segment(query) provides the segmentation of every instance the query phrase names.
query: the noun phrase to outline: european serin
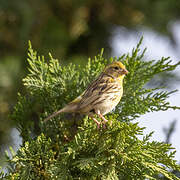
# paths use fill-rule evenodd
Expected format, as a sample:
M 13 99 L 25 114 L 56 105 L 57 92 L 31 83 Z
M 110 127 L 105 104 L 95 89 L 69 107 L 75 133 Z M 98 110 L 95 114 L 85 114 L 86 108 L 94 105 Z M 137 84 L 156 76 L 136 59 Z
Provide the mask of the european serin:
M 102 118 L 104 125 L 107 121 L 103 115 L 107 114 L 108 113 L 113 109 L 114 109 L 119 102 L 122 96 L 123 92 L 123 79 L 124 77 L 128 72 L 125 67 L 121 62 L 112 62 L 114 63 L 108 65 L 104 70 L 97 78 L 98 79 L 94 80 L 84 92 L 74 100 L 58 111 L 53 113 L 53 114 L 46 118 L 45 121 L 47 121 L 52 118 L 63 112 L 67 112 L 85 114 L 92 118 L 94 120 L 98 127 L 100 126 L 100 122 L 96 120 L 94 116 L 96 114 L 101 120 Z

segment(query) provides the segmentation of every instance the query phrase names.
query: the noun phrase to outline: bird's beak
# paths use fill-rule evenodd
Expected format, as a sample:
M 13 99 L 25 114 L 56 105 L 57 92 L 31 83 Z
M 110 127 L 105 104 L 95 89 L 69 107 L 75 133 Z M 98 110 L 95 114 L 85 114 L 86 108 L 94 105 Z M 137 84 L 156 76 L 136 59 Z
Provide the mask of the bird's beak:
M 123 69 L 122 73 L 126 75 L 126 74 L 130 73 L 125 69 Z

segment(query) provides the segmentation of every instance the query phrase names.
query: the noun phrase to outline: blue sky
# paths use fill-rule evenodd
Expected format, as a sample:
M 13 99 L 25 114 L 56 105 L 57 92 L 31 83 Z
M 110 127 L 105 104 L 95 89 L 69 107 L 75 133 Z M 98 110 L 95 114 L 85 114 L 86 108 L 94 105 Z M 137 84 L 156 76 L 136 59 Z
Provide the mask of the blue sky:
M 136 32 L 129 31 L 123 27 L 116 28 L 114 31 L 114 35 L 111 40 L 113 49 L 114 49 L 112 55 L 115 56 L 119 56 L 125 53 L 131 53 L 133 47 L 135 47 L 142 36 L 144 37 L 142 47 L 143 48 L 148 47 L 146 52 L 145 57 L 150 60 L 155 59 L 161 59 L 161 57 L 169 57 L 173 60 L 172 63 L 177 63 L 180 59 L 180 22 L 175 22 L 177 23 L 170 24 L 169 27 L 172 31 L 177 42 L 177 47 L 173 46 L 169 38 L 148 29 L 143 28 L 139 28 Z M 141 127 L 146 127 L 145 133 L 148 133 L 154 131 L 153 135 L 152 140 L 163 141 L 165 140 L 165 135 L 163 132 L 163 128 L 165 127 L 167 128 L 171 122 L 175 119 L 177 120 L 175 131 L 170 140 L 170 141 L 177 151 L 175 158 L 180 162 L 180 122 L 179 124 L 180 116 L 180 110 L 169 110 L 165 112 L 155 112 L 144 115 L 141 118 L 137 119 Z M 174 94 L 168 99 L 171 105 L 180 106 L 180 91 L 179 91 Z M 174 88 L 180 90 L 180 89 L 180 84 L 176 84 Z M 178 67 L 175 72 L 179 74 L 180 78 L 180 67 Z
M 162 35 L 144 28 L 141 28 L 136 32 L 129 31 L 123 27 L 115 28 L 114 31 L 114 35 L 110 41 L 111 45 L 112 43 L 113 51 L 112 56 L 119 56 L 125 53 L 131 53 L 132 49 L 136 46 L 142 36 L 144 37 L 142 48 L 147 47 L 146 57 L 151 60 L 154 59 L 161 59 L 161 57 L 168 57 L 170 56 L 173 61 L 172 63 L 177 63 L 178 60 L 180 60 L 180 49 L 180 22 L 176 22 L 176 23 L 169 25 L 174 34 L 177 41 L 177 49 L 172 45 L 168 37 Z M 168 127 L 171 121 L 177 118 L 176 132 L 171 136 L 171 141 L 172 145 L 176 148 L 177 152 L 175 157 L 180 163 L 180 143 L 179 139 L 180 135 L 180 122 L 179 124 L 180 116 L 180 111 L 169 110 L 165 112 L 157 112 L 149 113 L 143 116 L 137 120 L 141 127 L 146 127 L 145 132 L 146 134 L 154 131 L 152 138 L 152 140 L 163 141 L 165 140 L 165 136 L 163 132 L 163 127 Z M 18 131 L 14 128 L 11 133 L 13 140 L 13 149 L 17 150 L 21 141 Z M 173 105 L 180 106 L 180 91 L 173 95 L 169 98 L 169 102 Z M 180 77 L 180 66 L 176 71 Z M 180 89 L 180 83 L 175 86 L 176 89 Z

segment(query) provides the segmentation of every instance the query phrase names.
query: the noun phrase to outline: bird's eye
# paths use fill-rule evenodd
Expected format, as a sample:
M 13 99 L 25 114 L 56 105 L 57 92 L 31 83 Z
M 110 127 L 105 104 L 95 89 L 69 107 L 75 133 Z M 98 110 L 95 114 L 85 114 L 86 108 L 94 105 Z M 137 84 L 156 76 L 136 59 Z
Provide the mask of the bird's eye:
M 120 69 L 116 66 L 116 67 L 113 68 L 116 70 Z

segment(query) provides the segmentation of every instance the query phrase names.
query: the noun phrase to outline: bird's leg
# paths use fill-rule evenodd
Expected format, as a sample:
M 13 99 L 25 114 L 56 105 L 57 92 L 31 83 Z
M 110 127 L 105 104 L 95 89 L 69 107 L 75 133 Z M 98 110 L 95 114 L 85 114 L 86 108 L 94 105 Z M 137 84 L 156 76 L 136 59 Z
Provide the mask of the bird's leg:
M 99 109 L 96 113 L 104 122 L 105 123 L 109 121 L 106 119 L 105 118 L 100 112 Z
M 97 125 L 98 130 L 100 128 L 100 124 L 102 124 L 93 117 L 94 116 L 90 116 L 88 117 L 92 118 L 92 119 Z
M 105 130 L 106 127 L 106 123 L 109 121 L 100 113 L 99 109 L 96 114 L 103 120 L 103 127 Z

